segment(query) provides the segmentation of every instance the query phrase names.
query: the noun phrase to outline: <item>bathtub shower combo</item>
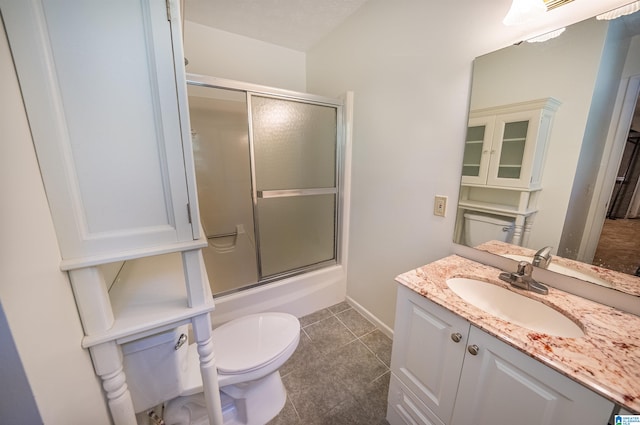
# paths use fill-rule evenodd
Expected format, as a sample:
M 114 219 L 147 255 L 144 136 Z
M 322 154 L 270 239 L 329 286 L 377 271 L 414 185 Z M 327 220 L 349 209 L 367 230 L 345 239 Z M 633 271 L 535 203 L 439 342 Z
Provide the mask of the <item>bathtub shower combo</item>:
M 337 263 L 340 234 L 339 212 L 343 122 L 341 101 L 208 77 L 188 75 L 188 96 L 201 221 L 210 246 L 202 251 L 214 296 L 220 296 Z

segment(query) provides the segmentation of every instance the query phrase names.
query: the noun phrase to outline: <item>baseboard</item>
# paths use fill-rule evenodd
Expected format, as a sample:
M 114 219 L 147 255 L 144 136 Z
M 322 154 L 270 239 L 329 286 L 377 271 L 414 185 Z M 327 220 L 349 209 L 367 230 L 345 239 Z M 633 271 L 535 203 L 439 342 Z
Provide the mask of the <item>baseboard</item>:
M 366 318 L 373 323 L 386 335 L 393 340 L 393 330 L 380 320 L 373 314 L 357 302 L 351 297 L 347 296 L 345 301 Z

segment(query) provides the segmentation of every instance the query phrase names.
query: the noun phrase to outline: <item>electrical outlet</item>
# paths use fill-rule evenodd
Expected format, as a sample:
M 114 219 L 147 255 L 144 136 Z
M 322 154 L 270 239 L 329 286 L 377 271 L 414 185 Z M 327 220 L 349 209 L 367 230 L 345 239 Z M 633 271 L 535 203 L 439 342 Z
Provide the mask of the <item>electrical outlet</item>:
M 434 215 L 439 216 L 445 217 L 446 212 L 447 196 L 443 196 L 437 195 L 435 196 L 434 209 Z

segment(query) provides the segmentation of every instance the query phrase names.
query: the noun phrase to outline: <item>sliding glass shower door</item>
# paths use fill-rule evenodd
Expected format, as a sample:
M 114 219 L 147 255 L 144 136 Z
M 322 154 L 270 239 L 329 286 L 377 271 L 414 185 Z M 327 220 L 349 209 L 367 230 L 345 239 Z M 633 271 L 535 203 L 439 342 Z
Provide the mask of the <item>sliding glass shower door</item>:
M 339 193 L 339 136 L 342 126 L 340 105 L 300 98 L 285 97 L 236 89 L 232 90 L 189 82 L 188 88 L 191 122 L 199 200 L 203 227 L 210 244 L 203 252 L 214 295 L 224 294 L 327 265 L 335 264 L 337 257 Z
M 263 278 L 336 259 L 337 153 L 337 111 L 335 107 L 253 95 L 250 98 L 251 124 L 251 138 L 254 161 L 254 201 L 258 224 L 260 273 Z

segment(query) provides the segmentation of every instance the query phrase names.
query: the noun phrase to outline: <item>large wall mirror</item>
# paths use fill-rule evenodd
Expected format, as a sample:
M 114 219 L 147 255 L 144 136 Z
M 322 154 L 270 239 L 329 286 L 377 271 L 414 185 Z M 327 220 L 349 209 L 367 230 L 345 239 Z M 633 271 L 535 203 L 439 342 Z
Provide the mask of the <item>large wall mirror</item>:
M 581 273 L 595 265 L 605 267 L 592 282 L 640 295 L 640 242 L 640 132 L 640 120 L 637 107 L 640 84 L 640 12 L 613 20 L 590 19 L 570 26 L 558 37 L 538 43 L 523 42 L 477 58 L 474 63 L 469 116 L 454 242 L 518 259 L 518 255 L 529 255 L 544 247 L 550 247 L 557 267 L 548 270 L 572 274 L 571 265 L 580 264 L 573 276 L 590 280 Z M 625 280 L 624 284 L 607 284 L 616 280 Z

